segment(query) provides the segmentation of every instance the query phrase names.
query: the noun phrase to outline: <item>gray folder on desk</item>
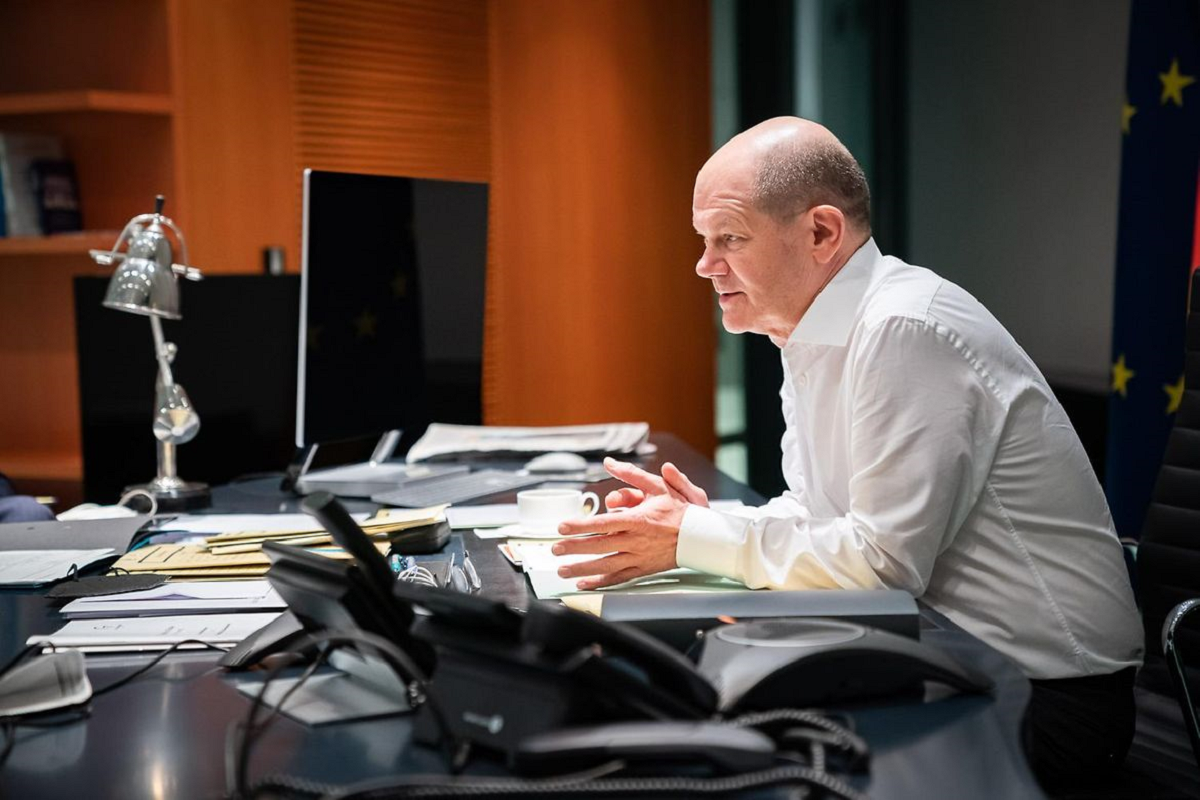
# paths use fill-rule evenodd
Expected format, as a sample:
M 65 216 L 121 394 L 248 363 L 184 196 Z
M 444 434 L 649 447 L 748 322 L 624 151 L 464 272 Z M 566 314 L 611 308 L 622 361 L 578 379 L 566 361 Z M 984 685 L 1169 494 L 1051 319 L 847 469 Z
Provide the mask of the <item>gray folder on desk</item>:
M 27 522 L 0 524 L 0 551 L 33 550 L 77 550 L 110 548 L 119 553 L 126 553 L 137 531 L 151 518 L 147 514 L 133 517 L 89 520 Z
M 871 626 L 913 639 L 919 639 L 919 611 L 913 597 L 906 592 L 897 590 L 815 590 L 793 591 L 760 590 L 756 591 L 719 593 L 605 594 L 599 615 L 606 620 L 630 623 L 678 649 L 686 649 L 696 640 L 697 634 L 732 619 L 741 620 L 792 617 L 829 617 Z

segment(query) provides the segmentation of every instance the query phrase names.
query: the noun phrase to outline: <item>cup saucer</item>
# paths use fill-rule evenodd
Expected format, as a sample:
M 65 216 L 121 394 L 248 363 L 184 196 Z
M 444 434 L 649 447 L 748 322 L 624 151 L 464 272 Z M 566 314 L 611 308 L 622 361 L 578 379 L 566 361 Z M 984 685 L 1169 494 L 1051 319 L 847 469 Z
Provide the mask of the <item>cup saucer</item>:
M 556 539 L 569 538 L 558 533 L 557 528 L 552 526 L 542 527 L 526 527 L 518 523 L 504 526 L 496 531 L 497 533 L 508 538 L 523 539 Z M 590 535 L 588 534 L 575 534 L 579 535 Z

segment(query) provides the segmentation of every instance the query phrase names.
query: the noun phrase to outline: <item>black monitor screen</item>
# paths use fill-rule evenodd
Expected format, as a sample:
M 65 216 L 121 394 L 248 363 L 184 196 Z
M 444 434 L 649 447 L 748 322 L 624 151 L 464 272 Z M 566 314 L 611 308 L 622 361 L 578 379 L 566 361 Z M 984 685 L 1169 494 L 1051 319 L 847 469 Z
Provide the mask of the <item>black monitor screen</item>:
M 304 227 L 296 440 L 298 447 L 377 436 L 391 429 L 402 429 L 408 443 L 432 421 L 479 423 L 481 418 L 480 395 L 487 240 L 487 184 L 307 170 L 304 185 Z

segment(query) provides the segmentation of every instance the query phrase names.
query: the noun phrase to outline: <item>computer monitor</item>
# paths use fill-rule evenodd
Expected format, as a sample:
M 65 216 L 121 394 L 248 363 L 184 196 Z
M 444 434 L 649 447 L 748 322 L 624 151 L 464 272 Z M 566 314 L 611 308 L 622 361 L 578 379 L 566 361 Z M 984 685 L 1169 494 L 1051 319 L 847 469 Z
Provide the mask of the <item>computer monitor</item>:
M 479 183 L 308 170 L 304 174 L 303 233 L 296 422 L 296 444 L 302 453 L 330 443 L 377 438 L 395 429 L 404 432 L 399 448 L 402 452 L 434 421 L 480 424 L 484 301 L 487 254 L 488 185 Z

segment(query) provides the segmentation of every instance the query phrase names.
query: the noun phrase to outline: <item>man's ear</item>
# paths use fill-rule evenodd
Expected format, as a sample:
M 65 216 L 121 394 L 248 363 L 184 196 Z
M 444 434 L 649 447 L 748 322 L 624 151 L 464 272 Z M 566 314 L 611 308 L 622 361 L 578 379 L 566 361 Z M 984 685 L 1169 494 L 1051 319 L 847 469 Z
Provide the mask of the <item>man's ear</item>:
M 844 214 L 840 209 L 830 205 L 819 205 L 811 208 L 812 222 L 811 232 L 814 258 L 819 263 L 826 263 L 833 259 L 839 250 L 846 236 L 847 224 Z

